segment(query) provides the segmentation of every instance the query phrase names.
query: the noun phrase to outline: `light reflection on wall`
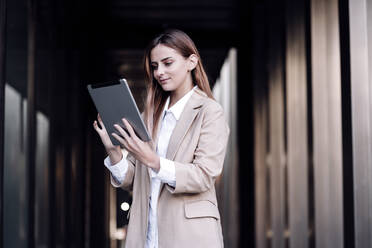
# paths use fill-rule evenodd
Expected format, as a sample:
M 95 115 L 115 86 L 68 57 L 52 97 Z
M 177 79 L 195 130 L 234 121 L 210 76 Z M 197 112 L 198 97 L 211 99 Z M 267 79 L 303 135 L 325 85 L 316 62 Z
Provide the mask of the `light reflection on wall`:
M 36 145 L 36 159 L 35 170 L 36 168 L 35 177 L 36 175 L 35 184 L 36 189 L 35 196 L 35 241 L 39 247 L 47 247 L 48 243 L 49 232 L 49 228 L 48 222 L 49 218 L 49 189 L 48 185 L 49 177 L 49 126 L 50 128 L 49 119 L 44 114 L 38 111 L 36 114 L 36 126 L 37 130 Z
M 56 159 L 55 164 L 56 182 L 55 186 L 56 185 L 55 197 L 56 207 L 57 205 L 59 209 L 59 213 L 56 216 L 56 231 L 59 235 L 58 234 L 56 242 L 58 245 L 62 245 L 64 241 L 65 234 L 64 232 L 65 228 L 66 216 L 64 196 L 65 196 L 65 181 L 64 179 L 65 175 L 64 171 L 65 165 L 65 153 L 64 146 L 59 144 L 56 148 Z
M 225 247 L 237 247 L 239 238 L 239 216 L 238 181 L 238 160 L 237 131 L 237 108 L 236 104 L 237 94 L 237 51 L 235 48 L 231 48 L 222 67 L 220 74 L 213 89 L 213 94 L 216 100 L 222 105 L 226 119 L 230 128 L 230 133 L 222 175 L 216 180 L 216 189 L 220 208 Z
M 8 84 L 5 84 L 5 110 L 4 165 L 4 224 L 4 247 L 27 247 L 27 211 L 26 170 L 25 165 L 26 147 L 26 136 L 24 131 L 26 126 L 27 106 L 26 100 L 22 98 L 21 94 Z
M 6 83 L 5 90 L 5 127 L 4 166 L 4 227 L 4 247 L 27 247 L 27 223 L 28 219 L 27 208 L 28 204 L 27 199 L 27 192 L 26 188 L 27 180 L 26 160 L 27 142 L 27 100 L 14 88 L 10 85 Z M 36 112 L 37 135 L 36 140 L 35 203 L 35 242 L 40 247 L 46 247 L 48 244 L 48 238 L 49 234 L 48 230 L 48 213 L 49 205 L 48 194 L 49 155 L 49 119 L 41 112 Z

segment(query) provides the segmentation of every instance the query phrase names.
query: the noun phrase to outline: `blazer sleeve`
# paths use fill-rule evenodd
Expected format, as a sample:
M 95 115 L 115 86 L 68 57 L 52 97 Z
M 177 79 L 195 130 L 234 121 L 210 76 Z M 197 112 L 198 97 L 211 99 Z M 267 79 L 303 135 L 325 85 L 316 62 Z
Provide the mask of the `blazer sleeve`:
M 176 187 L 168 187 L 168 190 L 172 193 L 199 193 L 207 191 L 212 187 L 213 187 L 216 179 L 222 172 L 227 143 L 230 130 L 226 122 L 223 112 L 222 107 L 215 102 L 206 107 L 206 108 L 196 149 L 194 153 L 194 158 L 193 162 L 188 164 L 175 162 L 176 182 Z
M 110 174 L 111 184 L 115 187 L 119 187 L 129 191 L 132 191 L 133 187 L 133 183 L 135 172 L 135 162 L 136 162 L 135 158 L 128 153 L 127 158 L 128 166 L 127 171 L 125 175 L 125 177 L 122 183 L 120 184 L 118 184 L 111 174 L 110 172 Z

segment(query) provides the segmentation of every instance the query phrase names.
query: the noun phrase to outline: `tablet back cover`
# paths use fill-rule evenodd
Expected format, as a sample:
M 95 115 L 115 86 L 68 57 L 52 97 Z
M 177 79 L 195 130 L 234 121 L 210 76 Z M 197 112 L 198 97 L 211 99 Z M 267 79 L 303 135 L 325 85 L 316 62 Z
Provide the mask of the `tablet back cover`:
M 89 93 L 102 120 L 113 144 L 116 145 L 121 145 L 110 133 L 120 133 L 114 128 L 114 124 L 117 124 L 124 128 L 122 118 L 126 118 L 130 124 L 131 124 L 139 138 L 144 141 L 149 141 L 150 137 L 144 124 L 137 106 L 127 83 L 125 79 L 120 79 L 119 81 L 99 84 L 91 84 L 87 86 Z

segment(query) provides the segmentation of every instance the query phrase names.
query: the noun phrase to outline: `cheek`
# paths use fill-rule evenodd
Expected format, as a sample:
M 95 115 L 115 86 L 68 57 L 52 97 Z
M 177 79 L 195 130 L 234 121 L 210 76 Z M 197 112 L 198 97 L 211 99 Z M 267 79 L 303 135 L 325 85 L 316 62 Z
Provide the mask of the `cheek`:
M 187 72 L 185 65 L 178 65 L 177 68 L 173 68 L 172 73 L 174 75 L 179 77 L 183 77 Z
M 157 71 L 153 71 L 152 74 L 154 79 L 155 78 L 157 81 L 159 77 L 158 78 L 158 74 Z

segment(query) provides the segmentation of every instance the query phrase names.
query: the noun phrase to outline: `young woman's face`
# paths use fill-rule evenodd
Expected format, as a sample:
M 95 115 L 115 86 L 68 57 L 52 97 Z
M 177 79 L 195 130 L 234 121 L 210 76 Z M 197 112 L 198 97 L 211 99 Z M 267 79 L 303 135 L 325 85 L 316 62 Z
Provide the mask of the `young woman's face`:
M 152 49 L 151 54 L 151 65 L 153 72 L 154 77 L 165 91 L 176 91 L 185 88 L 189 89 L 192 85 L 192 82 L 190 70 L 190 63 L 189 58 L 186 59 L 174 49 L 161 44 L 160 44 Z

